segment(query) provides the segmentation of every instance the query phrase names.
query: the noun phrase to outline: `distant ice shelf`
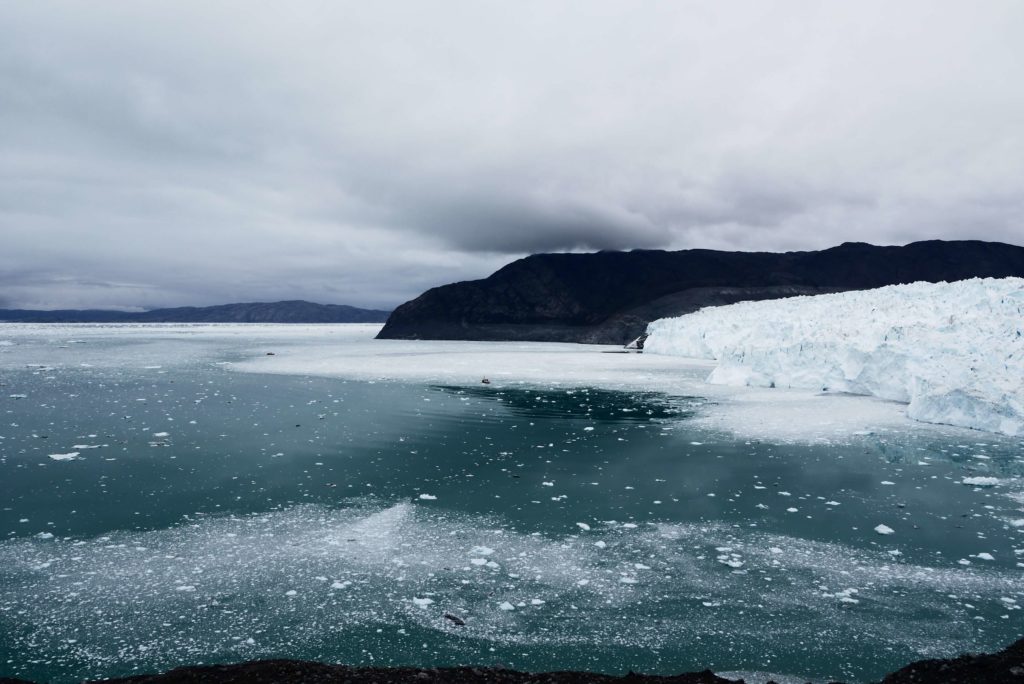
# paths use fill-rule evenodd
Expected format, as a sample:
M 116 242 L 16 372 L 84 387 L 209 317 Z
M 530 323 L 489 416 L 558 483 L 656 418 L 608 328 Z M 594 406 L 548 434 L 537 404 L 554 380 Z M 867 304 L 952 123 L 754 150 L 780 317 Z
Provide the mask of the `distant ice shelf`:
M 713 384 L 814 389 L 874 396 L 908 404 L 907 415 L 919 421 L 960 426 L 1015 436 L 1024 435 L 1024 278 L 970 279 L 952 283 L 913 283 L 870 290 L 710 307 L 688 315 L 651 322 L 644 352 L 715 360 L 719 363 L 707 379 Z

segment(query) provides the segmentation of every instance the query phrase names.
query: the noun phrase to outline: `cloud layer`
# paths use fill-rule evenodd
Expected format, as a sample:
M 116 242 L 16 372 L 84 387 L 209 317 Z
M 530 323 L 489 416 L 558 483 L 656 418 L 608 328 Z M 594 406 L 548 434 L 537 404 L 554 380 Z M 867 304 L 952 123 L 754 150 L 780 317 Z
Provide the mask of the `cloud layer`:
M 1017 2 L 787 3 L 487 2 L 440 3 L 298 2 L 272 7 L 247 3 L 5 3 L 0 9 L 0 305 L 143 307 L 296 297 L 369 306 L 392 306 L 432 285 L 484 275 L 515 257 L 534 251 L 643 248 L 814 249 L 852 239 L 892 244 L 937 237 L 1024 242 L 1024 90 L 1016 84 L 1024 61 L 1024 6 Z

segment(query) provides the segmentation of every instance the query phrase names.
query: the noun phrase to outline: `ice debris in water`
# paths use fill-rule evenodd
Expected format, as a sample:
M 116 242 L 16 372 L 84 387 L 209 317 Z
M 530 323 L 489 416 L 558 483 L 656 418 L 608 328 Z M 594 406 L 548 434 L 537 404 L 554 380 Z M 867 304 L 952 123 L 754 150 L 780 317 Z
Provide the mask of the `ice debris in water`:
M 718 360 L 707 381 L 717 384 L 800 388 L 870 395 L 909 404 L 906 414 L 913 419 L 1014 435 L 1024 435 L 1024 278 L 974 279 L 950 283 L 913 283 L 869 290 L 708 307 L 684 316 L 657 320 L 649 326 L 645 352 Z
M 974 477 L 963 477 L 962 484 L 971 486 L 986 487 L 993 487 L 999 485 L 999 479 L 994 477 L 978 476 Z
M 894 534 L 894 530 L 890 527 L 884 524 L 878 524 L 874 529 L 875 532 L 881 535 L 890 535 Z
M 69 461 L 78 459 L 80 456 L 80 452 L 74 451 L 76 452 L 72 452 L 60 454 L 50 454 L 49 458 L 56 461 Z

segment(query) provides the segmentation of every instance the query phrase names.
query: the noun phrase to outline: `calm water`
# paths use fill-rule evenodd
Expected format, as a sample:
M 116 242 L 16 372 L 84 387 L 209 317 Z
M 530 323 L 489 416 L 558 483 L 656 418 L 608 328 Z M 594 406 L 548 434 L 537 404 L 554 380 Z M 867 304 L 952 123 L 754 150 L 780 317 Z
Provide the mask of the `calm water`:
M 1020 443 L 976 432 L 922 429 L 860 436 L 846 446 L 783 445 L 740 441 L 698 430 L 687 419 L 716 407 L 700 398 L 576 389 L 430 386 L 235 373 L 223 364 L 249 355 L 250 340 L 122 337 L 116 331 L 84 342 L 40 336 L 0 347 L 0 675 L 59 681 L 151 671 L 189 663 L 290 656 L 356 664 L 484 664 L 529 669 L 768 671 L 824 679 L 868 680 L 918 657 L 999 648 L 1024 633 L 1022 452 Z M 995 487 L 966 486 L 962 478 L 999 477 Z

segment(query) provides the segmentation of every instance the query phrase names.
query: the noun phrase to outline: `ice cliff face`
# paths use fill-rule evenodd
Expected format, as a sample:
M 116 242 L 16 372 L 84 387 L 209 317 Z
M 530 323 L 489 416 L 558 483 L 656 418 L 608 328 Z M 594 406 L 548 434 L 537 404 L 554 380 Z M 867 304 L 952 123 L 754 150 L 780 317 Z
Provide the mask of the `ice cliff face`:
M 645 352 L 714 359 L 720 363 L 707 380 L 717 384 L 824 389 L 868 395 L 908 403 L 908 416 L 920 421 L 955 425 L 1011 435 L 1024 435 L 1024 278 L 972 279 L 953 283 L 916 283 L 869 290 L 707 308 L 685 316 L 651 322 Z

